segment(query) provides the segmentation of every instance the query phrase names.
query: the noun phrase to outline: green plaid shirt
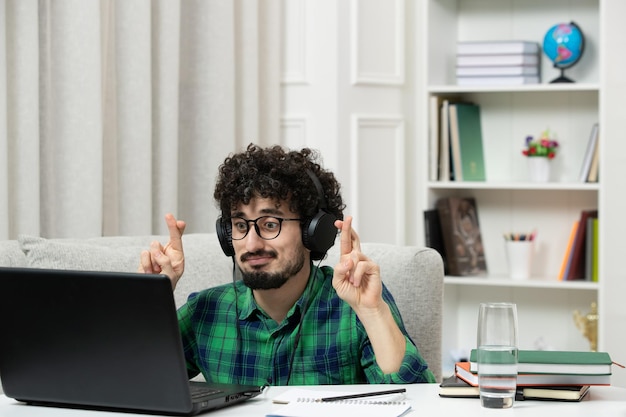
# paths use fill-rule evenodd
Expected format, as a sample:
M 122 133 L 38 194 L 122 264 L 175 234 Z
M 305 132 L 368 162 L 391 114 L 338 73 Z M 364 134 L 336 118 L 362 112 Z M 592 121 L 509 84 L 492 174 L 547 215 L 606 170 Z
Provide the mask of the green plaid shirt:
M 256 385 L 310 385 L 333 384 L 435 382 L 435 378 L 406 332 L 400 314 L 390 293 L 383 287 L 383 298 L 389 305 L 395 319 L 406 338 L 406 351 L 400 371 L 385 375 L 377 365 L 370 341 L 363 326 L 350 306 L 338 297 L 332 285 L 333 268 L 328 267 L 312 268 L 312 275 L 302 296 L 291 309 L 282 323 L 275 323 L 256 303 L 251 291 L 241 281 L 212 288 L 191 295 L 187 303 L 179 309 L 178 315 L 187 365 L 190 377 L 202 373 L 207 381 Z

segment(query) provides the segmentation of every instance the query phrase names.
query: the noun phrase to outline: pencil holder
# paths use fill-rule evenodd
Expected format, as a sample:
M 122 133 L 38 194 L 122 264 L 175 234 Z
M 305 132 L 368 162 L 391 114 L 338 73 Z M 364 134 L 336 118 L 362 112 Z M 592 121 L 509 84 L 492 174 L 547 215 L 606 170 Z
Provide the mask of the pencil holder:
M 505 242 L 507 259 L 510 278 L 515 279 L 528 279 L 530 276 L 534 246 L 534 242 L 530 240 L 525 240 L 519 241 L 511 240 Z

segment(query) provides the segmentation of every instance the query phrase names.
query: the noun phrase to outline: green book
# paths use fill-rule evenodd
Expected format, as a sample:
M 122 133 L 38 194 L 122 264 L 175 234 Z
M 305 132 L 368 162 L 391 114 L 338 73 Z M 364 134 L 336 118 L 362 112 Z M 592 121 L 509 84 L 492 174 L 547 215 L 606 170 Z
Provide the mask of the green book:
M 461 173 L 460 179 L 464 181 L 486 181 L 481 122 L 480 109 L 478 105 L 470 103 L 454 103 L 450 109 L 450 118 L 452 149 L 453 158 L 455 154 L 455 146 L 458 146 L 458 159 L 457 164 L 460 169 Z
M 613 363 L 608 352 L 578 351 L 553 351 L 531 350 L 519 350 L 518 355 L 518 374 L 551 374 L 612 375 L 611 367 Z M 476 361 L 477 353 L 474 348 L 470 353 L 470 371 L 477 372 L 478 366 Z

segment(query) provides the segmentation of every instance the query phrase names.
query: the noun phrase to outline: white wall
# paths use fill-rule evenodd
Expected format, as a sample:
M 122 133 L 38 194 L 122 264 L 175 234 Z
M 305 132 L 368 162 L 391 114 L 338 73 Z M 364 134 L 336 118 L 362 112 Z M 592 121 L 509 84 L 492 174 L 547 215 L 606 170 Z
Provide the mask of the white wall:
M 321 150 L 326 167 L 334 171 L 342 184 L 344 197 L 348 206 L 345 214 L 354 216 L 356 229 L 363 240 L 403 244 L 415 238 L 405 220 L 412 195 L 407 193 L 407 161 L 411 162 L 412 136 L 414 131 L 412 94 L 413 82 L 411 57 L 415 54 L 411 34 L 412 3 L 401 0 L 340 1 L 330 0 L 285 0 L 286 51 L 283 61 L 283 96 L 282 143 L 292 147 L 307 146 Z

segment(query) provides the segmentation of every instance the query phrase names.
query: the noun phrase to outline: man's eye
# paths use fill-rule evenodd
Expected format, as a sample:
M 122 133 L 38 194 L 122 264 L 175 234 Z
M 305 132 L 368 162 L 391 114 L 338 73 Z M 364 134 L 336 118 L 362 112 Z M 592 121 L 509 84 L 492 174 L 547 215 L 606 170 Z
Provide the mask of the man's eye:
M 234 229 L 238 231 L 243 232 L 247 230 L 247 223 L 246 223 L 242 221 L 238 221 L 233 224 Z
M 263 223 L 263 228 L 267 229 L 268 230 L 276 230 L 279 226 L 279 222 L 274 219 L 272 220 L 268 220 Z

